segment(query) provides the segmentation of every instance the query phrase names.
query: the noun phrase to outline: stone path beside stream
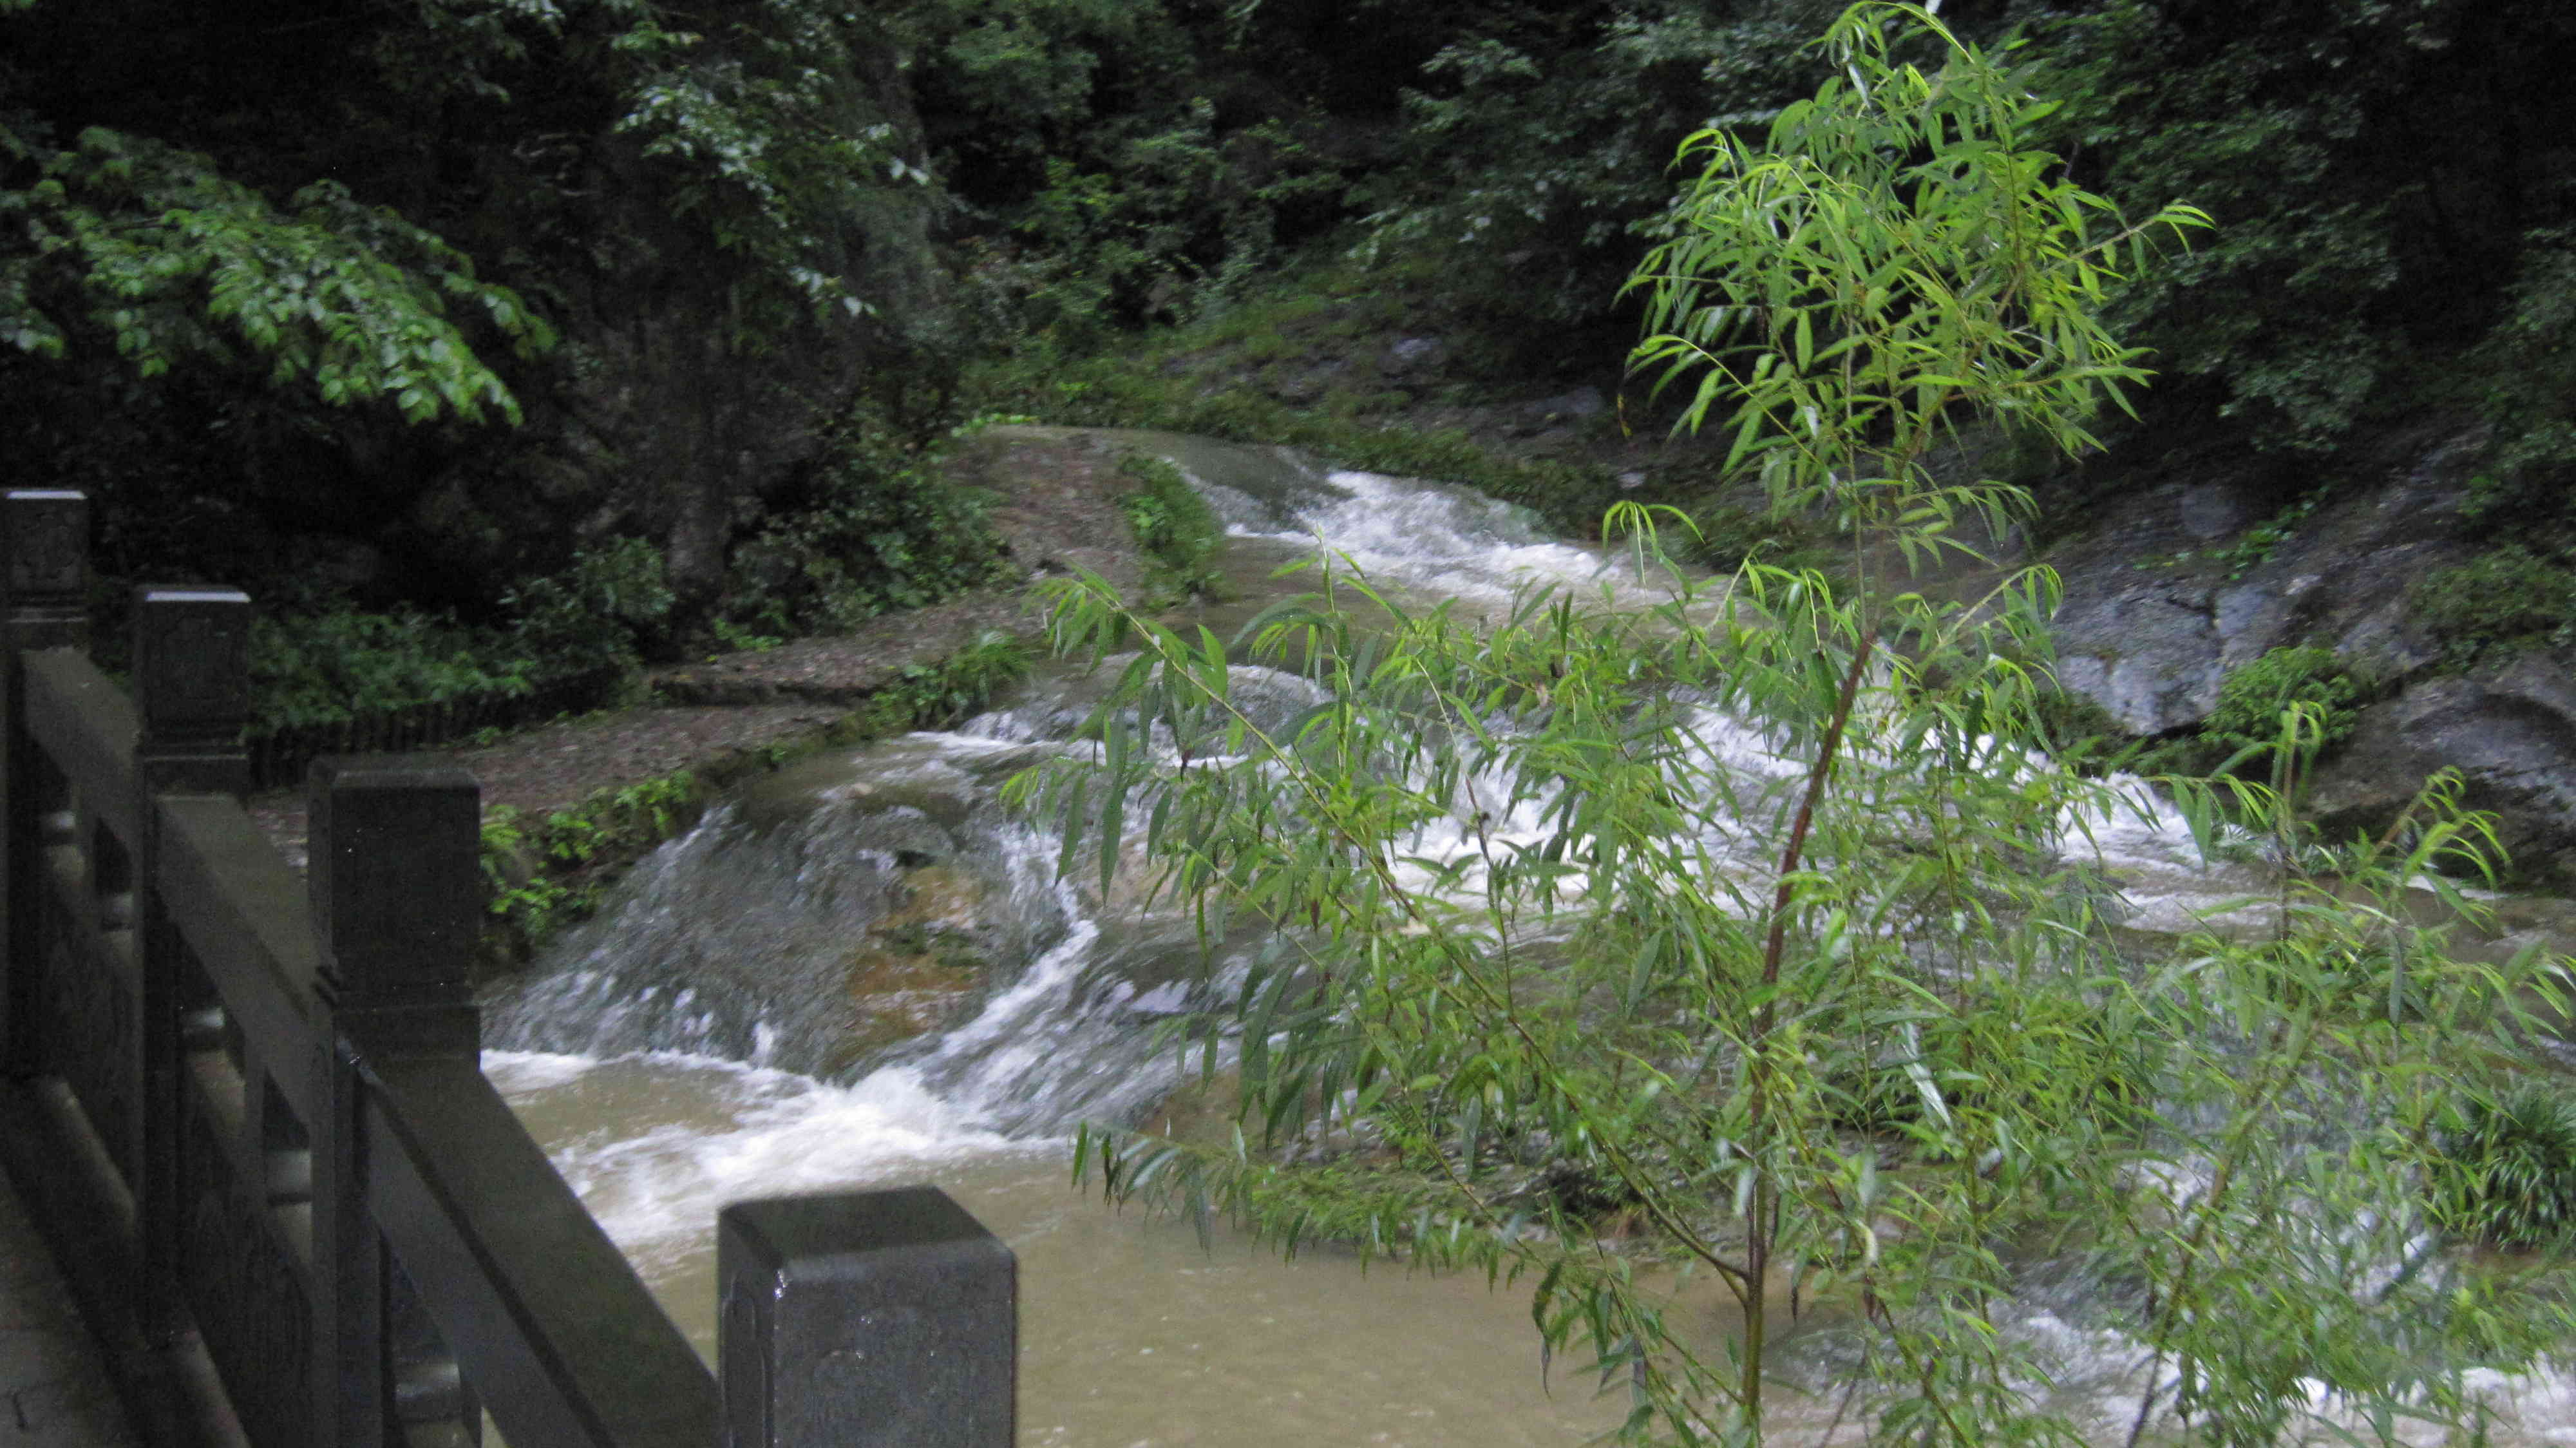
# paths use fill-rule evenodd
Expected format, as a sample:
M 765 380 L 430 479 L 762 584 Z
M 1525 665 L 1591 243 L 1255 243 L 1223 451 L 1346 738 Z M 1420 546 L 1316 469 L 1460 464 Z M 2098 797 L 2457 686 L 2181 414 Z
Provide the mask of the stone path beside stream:
M 848 635 L 802 639 L 768 651 L 730 654 L 651 670 L 647 680 L 653 703 L 521 729 L 486 747 L 425 751 L 472 771 L 482 783 L 484 810 L 510 807 L 531 818 L 575 806 L 599 791 L 813 739 L 911 666 L 935 664 L 996 629 L 1033 639 L 1039 631 L 1025 578 L 1085 569 L 1129 589 L 1141 578 L 1141 559 L 1116 496 L 1133 487 L 1115 471 L 1125 445 L 1090 431 L 1002 426 L 988 431 L 959 452 L 949 465 L 960 480 L 992 496 L 990 517 L 1022 579 L 969 592 L 936 606 L 880 616 Z M 306 863 L 307 833 L 302 790 L 264 792 L 248 801 L 253 816 L 299 871 Z

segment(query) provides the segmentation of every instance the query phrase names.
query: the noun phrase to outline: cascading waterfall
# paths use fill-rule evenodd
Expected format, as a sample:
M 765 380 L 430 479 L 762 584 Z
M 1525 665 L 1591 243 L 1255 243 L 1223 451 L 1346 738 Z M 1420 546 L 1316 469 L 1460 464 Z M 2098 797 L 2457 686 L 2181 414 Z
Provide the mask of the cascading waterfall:
M 1081 1120 L 1132 1123 L 1194 1079 L 1195 1068 L 1152 1028 L 1229 988 L 1203 971 L 1192 927 L 1056 878 L 1058 841 L 1001 808 L 1000 782 L 1076 739 L 1099 684 L 1073 673 L 1039 679 L 954 733 L 924 733 L 806 761 L 745 791 L 633 871 L 613 908 L 569 934 L 529 978 L 489 1006 L 487 1067 L 613 1234 L 702 1333 L 714 1206 L 726 1198 L 936 1179 L 1011 1240 L 1025 1262 L 1024 1441 L 1056 1444 L 1380 1442 L 1445 1445 L 1578 1442 L 1617 1421 L 1580 1381 L 1542 1390 L 1524 1304 L 1513 1294 L 1380 1272 L 1363 1284 L 1333 1260 L 1285 1264 L 1227 1241 L 1205 1254 L 1185 1226 L 1111 1217 L 1062 1188 L 1063 1137 Z M 1654 586 L 1607 571 L 1599 554 L 1545 538 L 1526 514 L 1462 489 L 1311 469 L 1284 453 L 1130 434 L 1190 470 L 1238 538 L 1242 617 L 1265 601 L 1254 576 L 1319 544 L 1414 596 L 1497 610 L 1533 581 L 1642 601 Z M 2063 847 L 2093 851 L 2120 881 L 2132 928 L 2167 933 L 2261 882 L 2258 866 L 2205 866 L 2170 808 L 2139 788 L 2124 809 L 2064 824 Z M 2099 1283 L 2041 1272 L 2013 1326 L 2116 1438 L 2144 1385 L 2148 1356 L 2088 1308 Z M 1693 728 L 1749 800 L 1803 775 L 1756 725 L 1704 708 Z M 1262 716 L 1284 721 L 1321 698 L 1306 679 L 1238 665 L 1234 696 Z M 1708 867 L 1758 879 L 1773 855 L 1763 831 L 1703 842 Z M 2501 1382 L 2535 1422 L 2572 1420 L 2556 1383 Z M 1471 849 L 1464 798 L 1456 822 L 1426 831 L 1417 854 L 1456 857 Z M 1508 817 L 1485 821 L 1486 838 L 1515 829 Z

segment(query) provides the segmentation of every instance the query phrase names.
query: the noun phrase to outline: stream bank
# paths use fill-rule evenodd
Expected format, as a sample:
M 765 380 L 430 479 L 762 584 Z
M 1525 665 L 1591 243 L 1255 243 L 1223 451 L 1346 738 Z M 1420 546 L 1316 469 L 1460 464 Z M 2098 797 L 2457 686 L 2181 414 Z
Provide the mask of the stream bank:
M 621 791 L 661 785 L 657 827 L 627 831 L 600 857 L 577 862 L 583 888 L 604 884 L 642 853 L 693 823 L 702 804 L 733 784 L 824 748 L 850 744 L 924 723 L 904 686 L 938 681 L 946 668 L 998 633 L 1036 649 L 1041 629 L 1027 602 L 1029 579 L 1082 568 L 1129 588 L 1143 576 L 1144 559 L 1117 501 L 1135 486 L 1116 472 L 1127 447 L 1086 433 L 997 427 L 969 440 L 949 461 L 955 479 L 988 494 L 989 516 L 1020 576 L 920 609 L 878 616 L 854 631 L 656 668 L 645 679 L 646 701 L 516 730 L 484 744 L 423 751 L 428 757 L 467 769 L 481 782 L 484 819 L 542 822 L 559 813 L 607 807 Z M 253 817 L 299 871 L 307 861 L 306 799 L 300 788 L 265 792 L 248 801 Z M 521 939 L 500 952 L 521 957 L 538 942 Z
M 2054 627 L 2059 686 L 2098 707 L 2114 727 L 2140 739 L 2184 737 L 2211 717 L 2224 677 L 2275 650 L 2299 645 L 2326 649 L 2363 691 L 2349 739 L 2320 760 L 2308 806 L 2332 837 L 2383 830 L 2440 769 L 2456 771 L 2466 807 L 2492 813 L 2516 882 L 2563 893 L 2576 882 L 2576 650 L 2552 641 L 2491 649 L 2465 668 L 2421 615 L 2418 594 L 2485 550 L 2464 513 L 2484 451 L 2483 434 L 2454 420 L 2433 419 L 2390 432 L 2336 477 L 2311 477 L 2277 459 L 2183 448 L 2159 457 L 2098 464 L 2089 505 L 2068 511 L 2032 560 L 2055 567 L 2065 589 Z

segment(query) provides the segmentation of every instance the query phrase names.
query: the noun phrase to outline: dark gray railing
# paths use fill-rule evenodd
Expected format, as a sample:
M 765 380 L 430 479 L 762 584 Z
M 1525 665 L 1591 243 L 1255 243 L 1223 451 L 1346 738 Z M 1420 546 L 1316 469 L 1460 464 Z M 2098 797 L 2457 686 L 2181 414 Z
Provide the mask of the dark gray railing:
M 0 1155 L 56 1251 L 140 1431 L 153 1444 L 323 1448 L 479 1444 L 485 1410 L 516 1448 L 819 1448 L 1010 1444 L 1014 1425 L 1015 1271 L 1010 1252 L 934 1188 L 736 1204 L 719 1219 L 720 1379 L 711 1374 L 482 1076 L 467 966 L 479 921 L 479 787 L 466 772 L 410 757 L 324 759 L 309 777 L 310 866 L 300 881 L 243 811 L 249 599 L 225 588 L 138 589 L 131 701 L 86 659 L 86 502 L 78 493 L 13 491 L 0 498 L 0 870 L 5 870 L 5 982 L 0 984 Z

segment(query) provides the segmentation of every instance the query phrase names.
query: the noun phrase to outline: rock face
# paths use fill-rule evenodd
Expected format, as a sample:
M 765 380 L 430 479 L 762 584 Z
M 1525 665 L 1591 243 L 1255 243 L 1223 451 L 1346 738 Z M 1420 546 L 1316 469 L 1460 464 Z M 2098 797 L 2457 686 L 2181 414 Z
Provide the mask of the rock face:
M 2431 661 L 2435 650 L 2405 624 L 2405 591 L 2413 577 L 2469 558 L 2474 550 L 2449 538 L 2473 450 L 2467 439 L 2409 437 L 2378 488 L 2346 493 L 2333 506 L 2303 518 L 2266 552 L 2247 539 L 2298 497 L 2261 478 L 2143 481 L 2098 509 L 2080 536 L 2046 555 L 2065 585 L 2056 631 L 2061 685 L 2096 702 L 2133 733 L 2152 736 L 2195 724 L 2209 715 L 2223 674 L 2280 646 L 2311 642 L 2327 645 L 2356 673 L 2378 680 L 2402 679 Z
M 2407 617 L 2407 588 L 2426 573 L 2468 560 L 2478 549 L 2460 537 L 2457 515 L 2478 445 L 2474 434 L 2419 432 L 2388 443 L 2376 487 L 2340 489 L 2333 502 L 2299 518 L 2266 550 L 2262 538 L 2304 491 L 2296 480 L 2199 475 L 2181 461 L 2164 477 L 2134 474 L 2043 559 L 2058 569 L 2065 589 L 2056 627 L 2059 684 L 2103 707 L 2125 730 L 2148 736 L 2198 725 L 2213 708 L 2222 676 L 2274 648 L 2311 643 L 2331 648 L 2345 667 L 2381 690 L 2345 746 L 2320 766 L 2309 804 L 2324 825 L 2338 833 L 2385 828 L 2439 768 L 2458 772 L 2466 805 L 2491 812 L 2518 874 L 2564 886 L 2576 880 L 2576 657 L 2531 652 L 2467 676 L 2434 672 L 2439 650 Z
M 581 172 L 566 188 L 588 208 L 551 223 L 586 238 L 548 273 L 553 315 L 566 336 L 545 386 L 525 388 L 527 433 L 495 456 L 469 450 L 457 456 L 409 512 L 406 536 L 448 566 L 508 578 L 524 564 L 525 539 L 638 534 L 662 547 L 672 586 L 687 600 L 705 601 L 721 584 L 729 545 L 819 452 L 818 423 L 847 405 L 861 378 L 902 365 L 917 369 L 949 348 L 938 338 L 948 285 L 929 238 L 942 201 L 928 187 L 888 184 L 829 217 L 829 253 L 812 259 L 873 310 L 863 317 L 832 309 L 794 333 L 747 337 L 741 298 L 752 286 L 753 264 L 721 246 L 703 223 L 670 210 L 659 162 L 638 139 L 613 128 L 580 140 Z M 927 147 L 899 54 L 890 44 L 851 55 L 859 93 L 834 123 L 843 135 L 881 127 L 890 152 L 919 157 Z
M 2500 840 L 2519 874 L 2560 884 L 2576 883 L 2576 683 L 2571 683 L 2569 658 L 2535 653 L 2478 676 L 2427 678 L 2412 682 L 2395 697 L 2366 709 L 2354 738 L 2321 769 L 2310 803 L 2329 830 L 2379 829 L 2405 807 L 2432 771 L 2448 767 L 2460 775 L 2464 804 L 2496 815 Z

